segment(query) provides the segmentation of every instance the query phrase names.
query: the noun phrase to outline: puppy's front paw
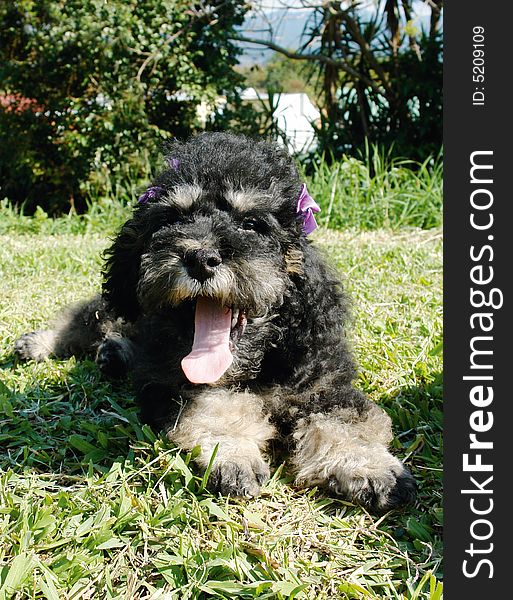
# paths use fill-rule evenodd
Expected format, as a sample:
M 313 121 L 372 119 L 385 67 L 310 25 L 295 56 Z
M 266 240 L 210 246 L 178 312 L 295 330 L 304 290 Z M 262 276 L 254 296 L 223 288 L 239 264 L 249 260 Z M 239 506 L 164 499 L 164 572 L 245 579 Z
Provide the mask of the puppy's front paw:
M 408 469 L 398 460 L 397 463 L 381 473 L 370 473 L 363 477 L 357 476 L 350 478 L 346 476 L 342 482 L 333 474 L 330 478 L 328 484 L 332 490 L 347 497 L 352 501 L 365 507 L 373 512 L 383 512 L 410 504 L 415 500 L 417 488 L 416 483 Z
M 21 359 L 26 360 L 31 359 L 37 361 L 41 361 L 48 357 L 52 352 L 54 335 L 51 331 L 43 330 L 36 330 L 22 335 L 14 344 L 14 351 Z
M 261 486 L 269 479 L 270 473 L 268 465 L 259 457 L 250 459 L 232 459 L 223 461 L 215 462 L 209 477 L 208 487 L 211 491 L 234 497 L 238 497 L 245 498 L 259 496 Z
M 119 378 L 125 375 L 128 371 L 133 359 L 132 351 L 130 343 L 127 339 L 120 337 L 109 337 L 104 339 L 98 348 L 95 360 L 102 373 L 108 377 L 115 378 Z

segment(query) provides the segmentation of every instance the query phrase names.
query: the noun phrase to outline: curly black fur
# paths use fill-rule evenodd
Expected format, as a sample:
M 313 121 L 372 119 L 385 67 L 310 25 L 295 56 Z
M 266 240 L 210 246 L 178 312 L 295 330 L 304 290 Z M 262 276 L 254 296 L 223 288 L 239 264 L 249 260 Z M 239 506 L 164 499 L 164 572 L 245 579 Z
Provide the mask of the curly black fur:
M 229 134 L 205 133 L 184 143 L 176 142 L 168 147 L 169 167 L 153 182 L 154 193 L 136 206 L 132 217 L 122 228 L 106 255 L 102 300 L 94 300 L 92 306 L 101 306 L 100 323 L 77 333 L 92 311 L 83 306 L 46 334 L 45 343 L 55 355 L 66 354 L 62 340 L 66 338 L 69 351 L 94 352 L 101 368 L 114 376 L 128 370 L 133 374 L 143 420 L 163 429 L 184 449 L 200 444 L 205 454 L 198 462 L 205 468 L 214 442 L 219 447 L 211 481 L 213 488 L 237 495 L 255 495 L 269 472 L 262 453 L 268 440 L 277 437 L 288 444 L 298 480 L 326 487 L 379 511 L 412 501 L 415 487 L 409 471 L 385 449 L 391 437 L 388 417 L 350 384 L 355 376 L 355 364 L 344 335 L 349 305 L 339 281 L 302 230 L 302 219 L 295 209 L 302 185 L 295 165 L 284 149 L 276 145 Z M 247 320 L 245 330 L 233 340 L 233 362 L 219 380 L 208 384 L 191 384 L 180 365 L 193 346 L 195 303 L 199 297 L 217 298 L 223 305 L 240 310 Z M 17 351 L 24 357 L 40 358 L 42 348 L 34 349 L 34 338 L 24 338 L 17 343 Z

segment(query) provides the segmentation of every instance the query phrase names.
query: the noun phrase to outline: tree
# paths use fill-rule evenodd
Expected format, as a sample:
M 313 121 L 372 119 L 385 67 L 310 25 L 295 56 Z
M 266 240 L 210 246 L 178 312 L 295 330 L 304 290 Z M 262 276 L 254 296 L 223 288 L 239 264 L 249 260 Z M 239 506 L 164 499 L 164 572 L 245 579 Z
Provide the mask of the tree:
M 245 78 L 246 85 L 262 91 L 272 90 L 279 93 L 297 93 L 304 92 L 315 95 L 315 91 L 309 82 L 312 78 L 312 68 L 299 61 L 294 61 L 279 53 L 274 53 L 266 63 L 237 68 L 238 70 Z
M 173 136 L 186 136 L 199 127 L 195 109 L 199 102 L 211 100 L 220 94 L 233 98 L 242 78 L 233 70 L 239 50 L 229 38 L 243 21 L 247 7 L 244 0 L 192 3 L 182 0 L 13 0 L 0 3 L 0 166 L 1 194 L 17 202 L 24 202 L 30 212 L 38 204 L 53 212 L 60 211 L 71 205 L 83 210 L 88 195 L 102 194 L 122 180 L 137 183 L 149 175 L 163 140 Z
M 338 1 L 328 0 L 304 0 L 300 5 L 284 0 L 282 4 L 290 10 L 310 8 L 310 16 L 304 30 L 304 44 L 294 52 L 277 44 L 271 36 L 265 39 L 238 35 L 238 41 L 263 45 L 293 60 L 314 63 L 319 67 L 316 84 L 320 94 L 323 119 L 318 133 L 321 149 L 326 148 L 335 155 L 359 150 L 366 141 L 391 147 L 395 153 L 419 159 L 440 149 L 442 137 L 442 41 L 439 29 L 443 0 L 427 0 L 431 13 L 429 32 L 418 32 L 413 25 L 413 9 L 411 0 L 388 0 L 375 6 L 373 10 L 357 0 Z

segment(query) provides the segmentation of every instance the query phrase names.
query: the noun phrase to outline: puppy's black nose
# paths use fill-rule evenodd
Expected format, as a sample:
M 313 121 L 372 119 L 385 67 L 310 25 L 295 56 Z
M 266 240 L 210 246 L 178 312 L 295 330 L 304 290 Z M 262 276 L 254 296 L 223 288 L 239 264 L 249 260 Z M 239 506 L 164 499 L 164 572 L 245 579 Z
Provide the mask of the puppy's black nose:
M 220 255 L 216 250 L 208 249 L 200 249 L 198 250 L 193 250 L 186 253 L 184 262 L 191 277 L 193 277 L 199 281 L 202 282 L 214 275 L 218 266 L 222 263 L 222 259 Z

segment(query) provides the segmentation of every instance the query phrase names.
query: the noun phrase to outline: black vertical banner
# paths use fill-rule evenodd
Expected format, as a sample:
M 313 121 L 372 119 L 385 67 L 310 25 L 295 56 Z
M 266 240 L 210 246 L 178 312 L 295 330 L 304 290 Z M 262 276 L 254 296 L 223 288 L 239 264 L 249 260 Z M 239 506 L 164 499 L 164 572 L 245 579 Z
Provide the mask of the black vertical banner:
M 445 333 L 444 352 L 445 376 L 444 484 L 445 512 L 445 598 L 451 600 L 513 597 L 511 586 L 513 534 L 511 500 L 513 443 L 512 408 L 513 344 L 507 342 L 513 335 L 511 291 L 513 247 L 513 160 L 512 136 L 513 106 L 511 75 L 513 58 L 510 49 L 513 38 L 511 3 L 470 0 L 464 2 L 449 2 L 444 9 L 444 286 Z

